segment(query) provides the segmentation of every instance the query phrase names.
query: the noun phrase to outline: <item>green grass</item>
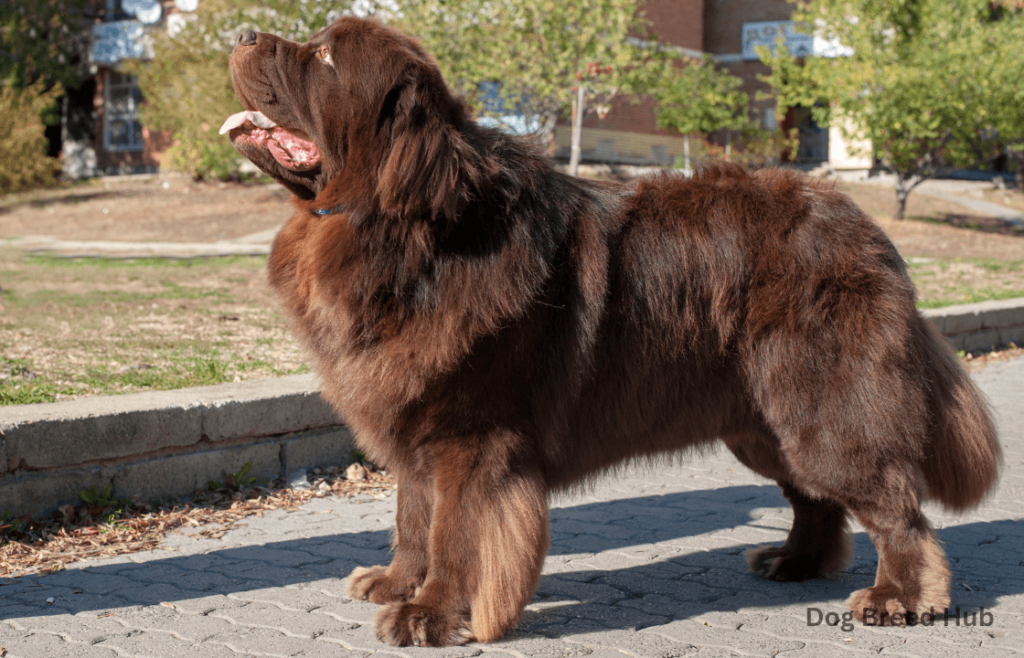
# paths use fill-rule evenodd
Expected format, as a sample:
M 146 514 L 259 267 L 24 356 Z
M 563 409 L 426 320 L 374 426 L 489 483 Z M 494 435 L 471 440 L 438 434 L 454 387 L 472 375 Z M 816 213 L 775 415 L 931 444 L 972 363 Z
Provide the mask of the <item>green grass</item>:
M 918 291 L 918 309 L 939 308 L 953 305 L 1024 297 L 1024 261 L 1015 260 L 950 258 L 908 263 L 908 269 Z
M 75 258 L 65 258 L 42 255 L 28 255 L 23 258 L 26 264 L 40 267 L 70 270 L 76 269 L 133 270 L 138 268 L 161 269 L 186 269 L 237 266 L 249 268 L 256 270 L 266 264 L 266 256 L 225 256 L 202 258 L 142 258 L 114 259 L 89 257 Z
M 953 291 L 957 296 L 952 299 L 919 299 L 916 306 L 921 309 L 940 308 L 949 306 L 987 301 L 1020 298 L 1024 298 L 1024 289 L 997 290 L 987 289 L 964 289 L 958 293 Z
M 109 260 L 93 258 L 67 259 L 25 254 L 0 247 L 0 405 L 48 402 L 71 396 L 115 394 L 206 385 L 308 371 L 296 342 L 286 333 L 286 323 L 263 277 L 266 257 L 234 257 L 174 260 L 156 259 Z
M 0 380 L 0 406 L 56 401 L 60 398 L 81 393 L 81 386 L 107 394 L 119 392 L 124 389 L 147 390 L 164 390 L 216 384 L 232 381 L 233 375 L 228 372 L 227 363 L 217 352 L 204 353 L 179 354 L 171 359 L 169 367 L 153 367 L 133 368 L 115 371 L 103 366 L 92 366 L 84 376 L 76 377 L 74 384 L 53 382 L 38 374 L 28 378 L 21 373 L 33 373 L 32 364 L 26 360 L 0 357 L 0 369 L 9 373 L 9 378 Z M 245 370 L 254 370 L 258 368 L 250 367 Z

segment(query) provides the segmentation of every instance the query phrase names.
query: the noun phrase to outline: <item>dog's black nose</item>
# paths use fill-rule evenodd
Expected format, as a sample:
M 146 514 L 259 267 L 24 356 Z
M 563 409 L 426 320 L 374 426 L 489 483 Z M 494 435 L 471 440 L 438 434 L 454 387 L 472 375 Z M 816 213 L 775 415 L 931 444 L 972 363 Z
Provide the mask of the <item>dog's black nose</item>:
M 257 33 L 250 29 L 245 29 L 238 34 L 237 41 L 237 45 L 248 46 L 255 45 L 257 38 Z

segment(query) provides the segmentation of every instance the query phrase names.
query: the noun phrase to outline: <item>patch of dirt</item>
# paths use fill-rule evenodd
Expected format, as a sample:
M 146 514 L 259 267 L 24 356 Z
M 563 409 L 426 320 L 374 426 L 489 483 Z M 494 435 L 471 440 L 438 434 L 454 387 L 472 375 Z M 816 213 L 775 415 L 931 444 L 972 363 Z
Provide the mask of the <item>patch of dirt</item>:
M 907 219 L 898 221 L 891 218 L 896 193 L 890 188 L 872 184 L 840 182 L 837 188 L 849 195 L 866 213 L 873 217 L 905 257 L 1024 260 L 1024 235 L 1012 229 L 1005 229 L 1006 223 L 994 217 L 978 215 L 960 204 L 914 192 L 908 197 Z M 989 231 L 975 229 L 989 226 Z
M 184 176 L 169 174 L 145 179 L 100 179 L 59 189 L 0 197 L 0 238 L 46 236 L 71 240 L 104 240 L 135 242 L 212 242 L 235 239 L 278 227 L 290 217 L 293 210 L 290 193 L 276 183 L 215 183 L 195 182 Z
M 980 198 L 986 201 L 999 204 L 1016 210 L 1024 214 L 1024 193 L 1015 189 L 1000 190 L 996 189 L 982 190 Z

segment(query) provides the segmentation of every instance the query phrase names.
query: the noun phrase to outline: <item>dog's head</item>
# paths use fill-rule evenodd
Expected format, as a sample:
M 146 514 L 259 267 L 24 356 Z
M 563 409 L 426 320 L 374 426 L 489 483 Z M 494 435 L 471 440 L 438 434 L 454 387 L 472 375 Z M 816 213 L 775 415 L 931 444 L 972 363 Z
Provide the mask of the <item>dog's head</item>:
M 228 118 L 223 127 L 239 152 L 298 196 L 318 207 L 347 204 L 389 214 L 443 216 L 453 217 L 473 194 L 480 177 L 480 155 L 470 142 L 464 105 L 449 92 L 435 63 L 413 40 L 375 21 L 344 17 L 318 32 L 307 43 L 296 43 L 273 35 L 246 30 L 239 34 L 230 62 L 235 92 L 245 111 Z

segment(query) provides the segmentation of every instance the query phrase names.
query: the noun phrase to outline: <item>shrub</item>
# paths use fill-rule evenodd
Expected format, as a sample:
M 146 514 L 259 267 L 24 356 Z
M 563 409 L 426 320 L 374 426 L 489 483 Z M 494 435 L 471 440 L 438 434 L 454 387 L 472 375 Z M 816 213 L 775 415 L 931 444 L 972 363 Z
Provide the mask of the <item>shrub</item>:
M 55 85 L 47 92 L 41 80 L 20 90 L 16 90 L 10 84 L 0 83 L 0 193 L 11 193 L 42 186 L 56 184 L 56 175 L 61 169 L 60 160 L 47 156 L 47 141 L 41 115 L 47 108 L 52 107 L 62 92 L 60 85 Z

